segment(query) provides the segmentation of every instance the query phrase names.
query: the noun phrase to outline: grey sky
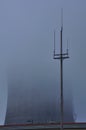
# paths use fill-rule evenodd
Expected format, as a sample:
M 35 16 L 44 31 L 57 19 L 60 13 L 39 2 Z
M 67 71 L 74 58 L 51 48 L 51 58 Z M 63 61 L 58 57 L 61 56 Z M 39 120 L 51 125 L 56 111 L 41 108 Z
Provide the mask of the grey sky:
M 5 72 L 7 77 L 7 80 L 11 78 L 13 73 L 13 78 L 18 78 L 28 80 L 29 77 L 29 82 L 32 86 L 32 77 L 34 81 L 34 84 L 38 82 L 40 76 L 40 80 L 42 80 L 46 81 L 46 86 L 49 81 L 51 85 L 51 87 L 46 89 L 49 91 L 49 90 L 53 91 L 51 95 L 56 96 L 57 87 L 55 86 L 59 86 L 59 61 L 54 61 L 53 58 L 53 29 L 57 27 L 57 47 L 59 47 L 59 40 L 60 22 L 61 22 L 60 18 L 61 8 L 63 8 L 64 12 L 64 33 L 63 31 L 64 52 L 66 49 L 66 42 L 68 38 L 69 40 L 69 49 L 70 57 L 71 58 L 66 61 L 64 61 L 64 84 L 68 83 L 72 89 L 72 93 L 74 101 L 74 108 L 77 114 L 77 121 L 86 121 L 86 116 L 85 112 L 86 108 L 86 102 L 85 98 L 86 96 L 85 92 L 86 90 L 85 85 L 86 77 L 85 79 L 86 72 L 85 68 L 86 64 L 85 53 L 86 55 L 86 47 L 85 43 L 86 39 L 85 34 L 86 36 L 86 14 L 85 16 L 86 10 L 86 0 L 30 0 L 0 0 L 0 61 L 1 69 L 6 71 Z M 52 86 L 52 85 L 55 85 L 54 90 Z M 20 77 L 16 77 L 16 75 L 20 75 Z M 18 72 L 16 72 L 16 67 L 18 70 Z M 65 86 L 64 87 L 64 89 L 68 89 Z

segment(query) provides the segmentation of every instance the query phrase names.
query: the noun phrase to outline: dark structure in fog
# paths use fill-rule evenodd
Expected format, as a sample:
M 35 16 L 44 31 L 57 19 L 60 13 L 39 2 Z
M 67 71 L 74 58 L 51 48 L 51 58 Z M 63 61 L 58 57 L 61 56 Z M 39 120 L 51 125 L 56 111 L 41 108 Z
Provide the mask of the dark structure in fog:
M 34 78 L 33 81 L 33 83 L 30 83 L 30 79 L 29 81 L 25 78 L 23 77 L 26 75 L 22 74 L 20 76 L 20 72 L 18 71 L 14 71 L 16 72 L 12 72 L 12 73 L 9 77 L 10 77 L 8 80 L 8 93 L 7 110 L 6 115 L 5 124 L 19 124 L 26 123 L 24 124 L 31 122 L 29 121 L 33 121 L 33 123 L 42 123 L 49 122 L 53 121 L 58 122 L 60 121 L 60 107 L 59 100 L 55 95 L 54 88 L 51 83 L 51 85 L 47 83 L 47 87 L 46 84 L 46 82 L 39 81 L 35 82 Z M 74 122 L 73 113 L 73 103 L 70 89 L 68 86 L 67 88 L 68 84 L 64 92 L 64 121 L 67 122 Z M 48 87 L 52 87 L 53 89 L 53 91 L 49 89 L 51 88 Z M 57 92 L 57 95 L 59 95 L 59 92 Z M 11 76 L 12 74 L 14 75 L 12 76 Z M 69 93 L 69 94 L 67 93 L 68 91 Z M 19 70 L 18 68 L 17 70 Z M 22 69 L 23 71 L 23 68 Z

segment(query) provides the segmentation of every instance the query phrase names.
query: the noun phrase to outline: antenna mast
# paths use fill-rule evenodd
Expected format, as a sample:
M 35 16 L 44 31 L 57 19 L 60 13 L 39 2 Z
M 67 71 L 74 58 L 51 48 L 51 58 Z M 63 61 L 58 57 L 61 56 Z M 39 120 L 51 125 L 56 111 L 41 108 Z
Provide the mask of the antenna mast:
M 65 53 L 63 53 L 63 45 L 62 47 L 63 43 L 62 45 L 63 41 L 62 42 L 63 38 L 63 10 L 61 10 L 61 24 L 60 37 L 60 54 L 56 54 L 55 51 L 55 30 L 54 33 L 54 59 L 59 59 L 60 61 L 60 107 L 61 111 L 59 112 L 61 112 L 60 119 L 60 124 L 61 130 L 62 130 L 64 129 L 63 125 L 64 119 L 64 108 L 63 105 L 64 107 L 64 102 L 63 97 L 64 99 L 63 94 L 63 60 L 69 58 L 68 53 L 68 49 L 67 47 L 67 52 Z

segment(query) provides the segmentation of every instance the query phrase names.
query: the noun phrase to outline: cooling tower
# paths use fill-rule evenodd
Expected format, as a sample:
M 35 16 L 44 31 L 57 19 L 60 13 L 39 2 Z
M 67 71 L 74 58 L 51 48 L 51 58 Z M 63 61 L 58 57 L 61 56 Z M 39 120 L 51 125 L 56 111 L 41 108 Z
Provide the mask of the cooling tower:
M 8 93 L 7 110 L 6 115 L 5 124 L 25 124 L 33 122 L 34 123 L 44 123 L 53 121 L 56 122 L 60 122 L 60 104 L 59 91 L 56 92 L 55 88 L 58 90 L 59 85 L 57 84 L 56 83 L 54 87 L 52 82 L 48 80 L 48 82 L 45 78 L 40 79 L 40 77 L 37 78 L 36 76 L 35 79 L 33 75 L 33 80 L 30 80 L 30 77 L 28 79 L 28 71 L 24 73 L 24 68 L 23 68 L 22 67 L 21 72 L 19 68 L 17 68 L 17 72 L 15 68 L 13 72 L 12 70 L 8 79 Z M 70 89 L 68 85 L 65 85 L 64 87 L 66 86 L 66 89 L 64 89 L 64 122 L 74 122 L 73 115 L 73 109 L 72 98 Z

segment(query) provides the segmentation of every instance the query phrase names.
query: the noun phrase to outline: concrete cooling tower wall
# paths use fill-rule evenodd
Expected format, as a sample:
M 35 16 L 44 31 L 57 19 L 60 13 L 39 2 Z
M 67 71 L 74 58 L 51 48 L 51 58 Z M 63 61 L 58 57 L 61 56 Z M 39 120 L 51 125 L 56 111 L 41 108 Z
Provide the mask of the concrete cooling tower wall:
M 22 73 L 18 67 L 18 71 L 12 72 L 11 76 L 8 77 L 10 77 L 8 83 L 8 95 L 7 110 L 6 115 L 5 124 L 24 124 L 32 122 L 35 123 L 44 123 L 53 121 L 58 122 L 60 121 L 60 107 L 59 94 L 59 90 L 56 83 L 53 87 L 53 82 L 45 79 L 47 77 L 42 77 L 40 80 L 40 77 L 34 77 L 33 75 L 33 83 L 32 80 L 30 82 L 30 78 L 29 76 L 29 80 L 26 78 L 29 72 L 27 71 Z M 73 115 L 73 109 L 72 98 L 70 88 L 66 87 L 66 90 L 64 90 L 64 121 L 67 122 L 74 122 Z M 23 71 L 23 67 L 21 70 Z M 69 93 L 69 94 L 67 93 L 68 91 Z

